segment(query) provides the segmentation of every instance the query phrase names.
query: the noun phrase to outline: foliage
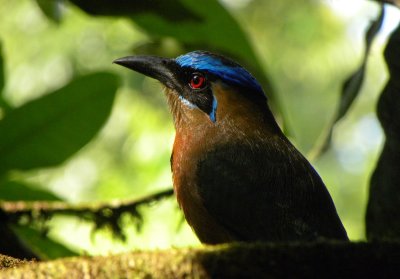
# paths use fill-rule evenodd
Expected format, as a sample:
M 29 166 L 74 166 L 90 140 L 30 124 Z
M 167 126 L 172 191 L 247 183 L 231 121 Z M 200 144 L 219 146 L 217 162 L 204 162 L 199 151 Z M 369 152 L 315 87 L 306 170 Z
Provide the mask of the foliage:
M 117 86 L 116 78 L 113 74 L 97 73 L 75 79 L 63 88 L 9 111 L 0 122 L 0 149 L 1 159 L 0 174 L 13 169 L 27 170 L 37 168 L 49 167 L 60 164 L 75 153 L 92 139 L 104 124 L 110 113 Z
M 355 100 L 357 96 L 360 92 L 364 81 L 367 63 L 372 44 L 382 25 L 385 13 L 384 7 L 382 4 L 380 14 L 376 20 L 372 21 L 365 35 L 365 50 L 361 65 L 349 78 L 344 81 L 341 93 L 341 97 L 339 103 L 336 114 L 333 121 L 326 138 L 322 144 L 321 149 L 315 152 L 324 152 L 330 147 L 334 125 L 342 119 L 346 114 Z M 319 157 L 322 154 L 318 154 Z
M 169 2 L 159 0 L 145 1 L 97 1 L 25 0 L 18 4 L 2 0 L 4 29 L 0 34 L 2 42 L 0 61 L 0 201 L 78 201 L 109 200 L 113 198 L 136 198 L 170 185 L 168 141 L 173 133 L 165 103 L 161 95 L 151 94 L 161 89 L 142 77 L 113 68 L 110 61 L 133 52 L 172 56 L 194 49 L 207 49 L 232 56 L 250 70 L 262 84 L 285 129 L 302 151 L 310 152 L 318 138 L 324 136 L 335 118 L 335 106 L 331 104 L 339 95 L 339 88 L 357 62 L 335 60 L 335 67 L 331 72 L 324 62 L 337 51 L 342 58 L 346 51 L 336 46 L 348 45 L 343 24 L 322 5 L 306 0 L 295 2 L 250 1 L 241 11 L 228 8 L 217 1 L 182 0 Z M 333 132 L 333 148 L 315 162 L 328 185 L 347 228 L 353 238 L 363 238 L 362 226 L 366 172 L 371 171 L 377 152 L 377 144 L 364 158 L 365 165 L 357 174 L 348 169 L 340 161 L 340 148 Z M 168 244 L 196 243 L 189 229 L 182 226 L 182 217 L 175 204 L 163 201 L 145 210 L 134 208 L 133 215 L 146 221 L 141 235 L 132 226 L 132 221 L 124 221 L 121 214 L 110 223 L 112 230 L 121 233 L 119 226 L 126 226 L 125 232 L 135 236 L 123 249 L 158 243 L 151 236 L 162 230 Z M 55 228 L 39 241 L 38 235 L 44 235 L 38 223 L 20 222 L 12 231 L 22 239 L 35 239 L 26 244 L 42 258 L 52 258 L 74 254 L 73 248 L 91 250 L 92 246 L 81 239 L 57 243 L 70 228 L 55 218 L 50 219 Z M 338 106 L 337 120 L 341 118 L 350 127 L 343 130 L 345 134 L 357 127 L 359 118 L 372 112 L 372 101 L 353 103 L 356 95 L 370 96 L 360 90 L 372 39 L 377 32 L 367 33 L 366 51 L 359 71 L 345 84 L 357 84 L 345 87 Z M 377 31 L 381 22 L 381 17 L 371 26 Z M 123 86 L 119 85 L 117 75 L 124 80 Z M 10 11 L 10 17 L 5 17 L 5 10 Z

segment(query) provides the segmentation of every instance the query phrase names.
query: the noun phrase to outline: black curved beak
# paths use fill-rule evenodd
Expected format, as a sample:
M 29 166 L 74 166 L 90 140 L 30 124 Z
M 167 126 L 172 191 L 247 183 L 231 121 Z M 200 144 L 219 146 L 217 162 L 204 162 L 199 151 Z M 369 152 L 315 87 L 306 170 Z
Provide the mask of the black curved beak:
M 177 84 L 176 84 L 175 72 L 177 65 L 174 59 L 165 58 L 154 56 L 129 56 L 120 58 L 113 61 L 113 63 L 123 66 L 158 80 L 166 86 L 170 88 L 175 88 Z

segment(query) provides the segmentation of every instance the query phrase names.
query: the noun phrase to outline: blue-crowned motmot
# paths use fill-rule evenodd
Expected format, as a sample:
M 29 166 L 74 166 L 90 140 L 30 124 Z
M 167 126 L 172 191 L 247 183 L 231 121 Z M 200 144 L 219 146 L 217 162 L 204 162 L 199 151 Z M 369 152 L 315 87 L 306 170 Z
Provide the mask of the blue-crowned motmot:
M 203 243 L 213 244 L 237 241 L 311 241 L 319 239 L 330 239 L 347 240 L 347 234 L 339 218 L 332 200 L 323 182 L 315 170 L 296 148 L 292 145 L 279 128 L 268 106 L 266 97 L 260 85 L 251 74 L 237 63 L 223 56 L 204 51 L 194 51 L 173 59 L 150 56 L 132 56 L 116 59 L 115 63 L 156 79 L 164 85 L 169 106 L 173 116 L 176 133 L 171 160 L 174 188 L 178 202 L 183 211 L 187 221 Z

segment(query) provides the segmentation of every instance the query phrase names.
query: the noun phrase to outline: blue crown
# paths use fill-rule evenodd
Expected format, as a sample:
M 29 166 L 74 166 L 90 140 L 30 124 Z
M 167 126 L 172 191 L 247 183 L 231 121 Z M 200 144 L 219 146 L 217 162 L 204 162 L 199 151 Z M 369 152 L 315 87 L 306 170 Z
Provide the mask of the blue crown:
M 213 54 L 209 52 L 203 51 L 195 51 L 179 56 L 174 60 L 182 67 L 188 67 L 192 68 L 196 70 L 203 71 L 213 74 L 226 83 L 251 89 L 261 94 L 265 97 L 264 93 L 260 85 L 256 79 L 245 69 L 237 63 L 229 59 L 222 56 Z

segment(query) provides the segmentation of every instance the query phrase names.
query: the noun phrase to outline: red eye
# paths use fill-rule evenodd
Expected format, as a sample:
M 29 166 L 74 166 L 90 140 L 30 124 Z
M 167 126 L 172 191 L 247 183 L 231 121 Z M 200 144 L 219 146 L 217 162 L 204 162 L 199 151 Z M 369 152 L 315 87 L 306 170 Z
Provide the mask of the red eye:
M 206 79 L 203 74 L 199 73 L 193 73 L 190 82 L 190 87 L 193 89 L 200 89 L 205 87 L 206 83 Z

